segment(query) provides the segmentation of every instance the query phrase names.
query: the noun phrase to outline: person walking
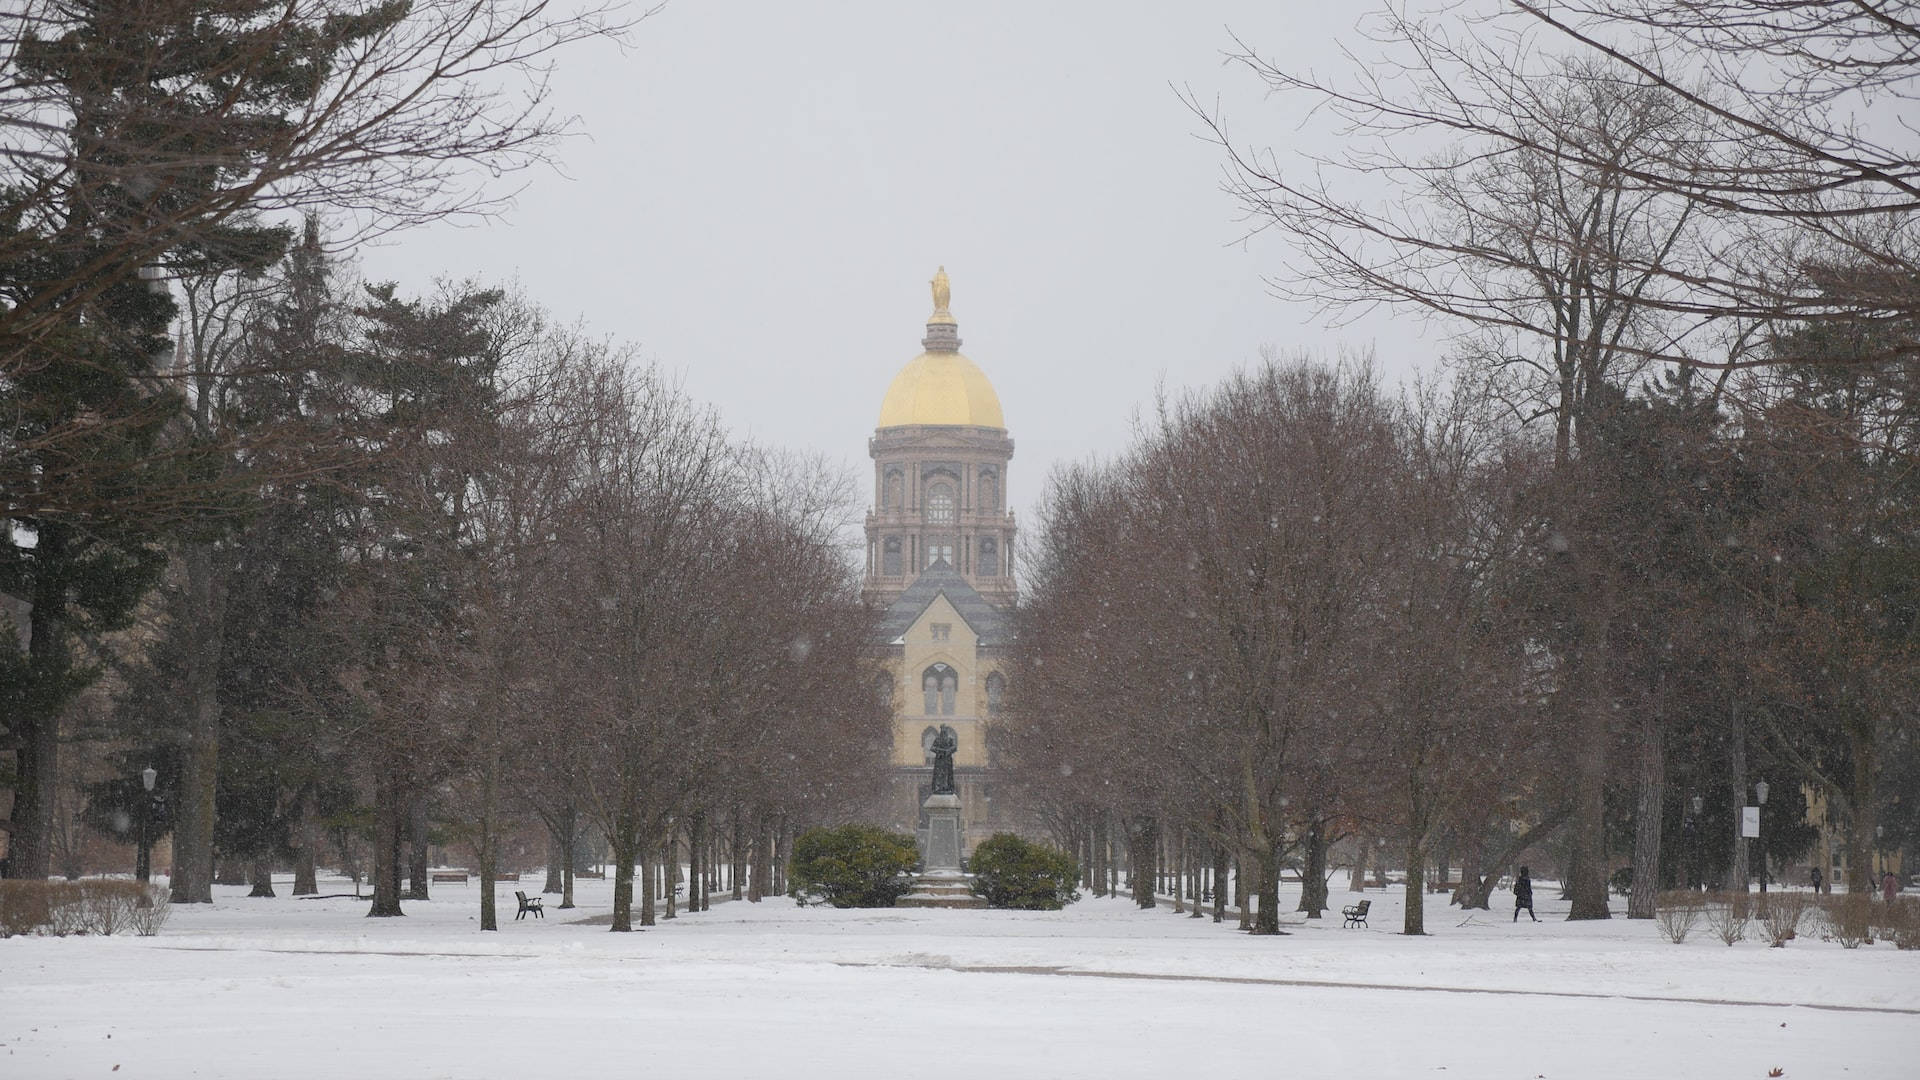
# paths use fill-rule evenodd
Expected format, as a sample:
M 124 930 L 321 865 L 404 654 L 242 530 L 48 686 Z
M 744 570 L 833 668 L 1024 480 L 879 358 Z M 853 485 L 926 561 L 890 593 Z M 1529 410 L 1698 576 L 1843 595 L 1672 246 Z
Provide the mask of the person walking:
M 1819 866 L 1813 866 L 1810 871 L 1810 877 L 1813 893 L 1818 894 L 1822 893 L 1823 873 Z
M 1515 907 L 1513 921 L 1517 922 L 1519 912 L 1524 908 L 1532 921 L 1539 922 L 1533 910 L 1533 891 L 1528 866 L 1521 865 L 1514 885 Z
M 1883 872 L 1882 885 L 1883 898 L 1885 903 L 1892 904 L 1899 889 L 1898 880 L 1895 874 L 1891 871 Z

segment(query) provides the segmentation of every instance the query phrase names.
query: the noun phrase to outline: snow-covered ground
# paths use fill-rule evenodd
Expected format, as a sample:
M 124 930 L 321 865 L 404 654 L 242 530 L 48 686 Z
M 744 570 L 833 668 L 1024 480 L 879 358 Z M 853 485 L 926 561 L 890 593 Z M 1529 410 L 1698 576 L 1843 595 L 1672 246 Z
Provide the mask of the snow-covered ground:
M 1432 897 L 1425 939 L 1400 936 L 1401 892 L 1373 892 L 1372 929 L 1342 931 L 1338 917 L 1311 923 L 1289 914 L 1286 937 L 1250 938 L 1225 925 L 1089 898 L 1061 913 L 801 909 L 784 899 L 726 904 L 628 935 L 607 933 L 610 885 L 582 881 L 579 909 L 513 923 L 512 885 L 502 887 L 502 931 L 477 931 L 477 885 L 434 885 L 435 900 L 407 904 L 406 919 L 366 920 L 361 900 L 245 899 L 244 890 L 216 888 L 216 904 L 175 910 L 161 937 L 0 940 L 0 1078 L 529 1078 L 617 1076 L 938 1077 L 1259 1077 L 1720 1078 L 1920 1078 L 1920 954 L 1880 945 L 1849 951 L 1805 933 L 1784 950 L 1751 940 L 1727 948 L 1700 926 L 1683 946 L 1666 943 L 1651 922 L 1566 923 L 1550 886 L 1540 887 L 1542 923 L 1509 922 L 1509 910 L 1465 914 Z M 1335 907 L 1359 897 L 1335 890 Z

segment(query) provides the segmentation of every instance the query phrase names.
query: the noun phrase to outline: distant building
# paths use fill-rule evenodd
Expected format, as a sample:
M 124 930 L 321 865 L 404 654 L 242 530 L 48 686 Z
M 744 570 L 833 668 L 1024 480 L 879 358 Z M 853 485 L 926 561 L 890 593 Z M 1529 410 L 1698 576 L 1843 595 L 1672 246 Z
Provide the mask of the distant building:
M 887 390 L 869 452 L 875 463 L 873 509 L 866 517 L 867 557 L 864 596 L 887 611 L 875 650 L 889 663 L 877 689 L 894 709 L 894 778 L 890 801 L 899 826 L 925 827 L 920 805 L 930 791 L 933 741 L 942 725 L 953 727 L 959 741 L 953 764 L 968 848 L 1007 823 L 994 809 L 988 722 L 999 709 L 1007 681 L 999 668 L 1011 635 L 1011 614 L 1015 601 L 1015 518 L 1007 507 L 1008 468 L 1013 452 L 996 392 L 981 369 L 959 351 L 958 325 L 948 309 L 949 285 L 943 267 L 932 281 L 934 304 L 920 353 L 898 373 Z

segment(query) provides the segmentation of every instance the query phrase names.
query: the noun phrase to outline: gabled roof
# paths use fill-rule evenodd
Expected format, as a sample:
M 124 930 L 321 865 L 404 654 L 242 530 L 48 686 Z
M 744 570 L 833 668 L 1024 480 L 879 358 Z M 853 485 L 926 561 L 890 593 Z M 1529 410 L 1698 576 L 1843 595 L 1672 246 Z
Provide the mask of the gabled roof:
M 897 642 L 936 598 L 943 595 L 977 636 L 981 645 L 1006 644 L 1011 632 L 1007 616 L 978 593 L 944 560 L 938 560 L 910 584 L 889 607 L 882 622 L 879 638 L 882 643 Z

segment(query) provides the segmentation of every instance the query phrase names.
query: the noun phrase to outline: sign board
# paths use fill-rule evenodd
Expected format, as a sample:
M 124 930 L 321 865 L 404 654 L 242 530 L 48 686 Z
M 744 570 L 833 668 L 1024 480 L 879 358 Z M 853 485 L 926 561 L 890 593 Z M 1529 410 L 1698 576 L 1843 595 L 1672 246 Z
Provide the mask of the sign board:
M 1760 808 L 1756 806 L 1744 806 L 1742 810 L 1741 833 L 1742 838 L 1758 838 L 1760 834 Z

